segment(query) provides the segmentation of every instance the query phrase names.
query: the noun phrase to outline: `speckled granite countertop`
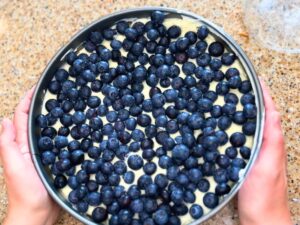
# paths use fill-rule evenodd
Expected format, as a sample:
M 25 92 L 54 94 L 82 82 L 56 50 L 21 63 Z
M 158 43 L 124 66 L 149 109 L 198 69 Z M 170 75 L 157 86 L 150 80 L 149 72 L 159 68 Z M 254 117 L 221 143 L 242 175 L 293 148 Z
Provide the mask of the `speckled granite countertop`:
M 111 0 L 93 1 L 65 0 L 61 1 L 15 0 L 0 0 L 0 44 L 1 48 L 0 55 L 0 118 L 7 117 L 12 117 L 15 107 L 24 93 L 36 83 L 47 63 L 59 48 L 65 44 L 76 32 L 92 21 L 102 16 L 125 8 L 145 6 L 165 6 L 188 10 L 203 16 L 224 28 L 243 48 L 253 63 L 258 73 L 266 82 L 270 88 L 282 117 L 282 124 L 286 139 L 286 147 L 288 154 L 289 202 L 295 224 L 300 224 L 300 118 L 300 55 L 284 55 L 261 48 L 247 38 L 247 32 L 242 20 L 242 1 L 236 0 L 227 1 L 223 0 L 175 0 L 171 1 L 165 0 L 158 1 L 134 0 Z M 205 223 L 206 225 L 219 224 L 232 225 L 239 224 L 236 205 L 234 200 L 212 219 Z M 7 200 L 4 182 L 1 168 L 0 171 L 0 222 L 4 217 L 6 212 Z M 81 224 L 66 213 L 63 213 L 57 224 Z

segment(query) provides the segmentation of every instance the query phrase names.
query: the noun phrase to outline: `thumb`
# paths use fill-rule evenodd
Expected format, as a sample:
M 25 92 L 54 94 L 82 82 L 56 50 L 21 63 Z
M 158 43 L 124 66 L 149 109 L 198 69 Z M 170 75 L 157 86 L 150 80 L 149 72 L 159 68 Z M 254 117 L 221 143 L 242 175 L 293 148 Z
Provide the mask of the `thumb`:
M 4 119 L 2 123 L 2 133 L 0 137 L 0 157 L 2 161 L 4 170 L 6 172 L 11 172 L 13 173 L 18 171 L 23 168 L 25 164 L 24 159 L 20 151 L 19 151 L 17 143 L 15 141 L 15 129 L 12 122 L 8 119 Z

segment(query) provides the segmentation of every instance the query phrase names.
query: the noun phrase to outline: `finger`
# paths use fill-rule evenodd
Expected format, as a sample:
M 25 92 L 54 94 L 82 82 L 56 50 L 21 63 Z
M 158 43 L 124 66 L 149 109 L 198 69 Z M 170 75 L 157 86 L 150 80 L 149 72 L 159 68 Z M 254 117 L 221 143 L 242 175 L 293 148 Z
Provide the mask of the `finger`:
M 274 103 L 270 94 L 270 90 L 269 89 L 265 83 L 262 79 L 260 79 L 261 87 L 262 85 L 263 94 L 265 105 L 266 111 L 276 111 L 276 108 Z
M 4 170 L 13 172 L 24 166 L 24 162 L 23 157 L 20 151 L 19 151 L 17 143 L 15 141 L 15 129 L 12 122 L 8 119 L 4 119 L 2 123 L 2 133 L 0 137 L 0 155 L 3 165 Z
M 24 98 L 21 101 L 17 107 L 15 112 L 14 119 L 14 124 L 16 128 L 16 141 L 19 146 L 22 153 L 29 152 L 28 143 L 27 131 L 28 115 L 31 101 L 34 91 L 35 87 L 34 87 L 29 91 L 28 91 Z
M 267 159 L 271 161 L 272 162 L 276 162 L 273 160 L 283 160 L 284 154 L 285 154 L 284 149 L 284 140 L 281 128 L 280 119 L 280 113 L 278 112 L 267 87 L 266 86 L 263 81 L 261 81 L 262 85 L 265 105 L 266 113 L 264 132 L 263 138 L 263 142 L 260 156 L 258 157 L 263 159 L 263 160 Z

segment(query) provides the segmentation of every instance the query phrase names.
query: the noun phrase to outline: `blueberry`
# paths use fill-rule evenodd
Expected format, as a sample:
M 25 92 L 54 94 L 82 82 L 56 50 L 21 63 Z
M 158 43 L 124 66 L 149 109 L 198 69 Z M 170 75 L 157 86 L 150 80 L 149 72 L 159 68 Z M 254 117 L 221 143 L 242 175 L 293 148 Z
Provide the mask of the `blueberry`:
M 67 178 L 65 176 L 61 175 L 57 175 L 54 179 L 54 186 L 59 189 L 60 189 L 64 188 L 67 184 Z
M 234 113 L 233 118 L 233 122 L 240 125 L 244 124 L 247 120 L 242 111 L 238 111 Z
M 212 151 L 217 149 L 219 144 L 218 138 L 216 136 L 212 135 L 204 137 L 203 136 L 202 146 L 206 149 Z
M 223 44 L 217 41 L 212 43 L 209 46 L 208 50 L 210 54 L 211 55 L 217 57 L 222 55 L 224 51 L 224 47 Z
M 222 67 L 222 63 L 220 59 L 214 58 L 210 61 L 209 65 L 211 69 L 211 70 L 216 71 L 217 71 Z
M 41 128 L 46 128 L 48 126 L 48 122 L 47 117 L 43 115 L 39 115 L 36 119 L 36 121 L 37 125 Z
M 228 103 L 235 104 L 235 105 L 237 104 L 239 100 L 237 96 L 235 95 L 237 94 L 231 93 L 227 93 L 224 97 L 225 102 Z
M 242 146 L 240 149 L 240 153 L 243 158 L 245 159 L 249 159 L 251 154 L 251 152 L 250 148 L 246 147 L 247 146 Z
M 220 130 L 224 130 L 228 129 L 231 125 L 232 121 L 230 117 L 225 116 L 221 116 L 218 121 L 218 126 Z
M 224 195 L 229 193 L 231 188 L 230 187 L 228 184 L 224 183 L 218 183 L 215 189 L 216 196 L 217 195 L 219 196 Z
M 98 223 L 102 222 L 106 220 L 108 216 L 108 214 L 105 208 L 101 207 L 97 207 L 93 210 L 92 215 L 93 222 L 94 221 Z
M 77 165 L 83 162 L 84 158 L 84 152 L 81 150 L 74 150 L 76 151 L 72 151 L 70 157 L 70 161 L 73 163 L 71 164 Z
M 98 206 L 100 204 L 101 200 L 101 198 L 100 193 L 96 192 L 92 192 L 88 194 L 87 200 L 89 204 L 89 205 L 94 206 Z
M 203 214 L 203 210 L 201 206 L 197 204 L 194 204 L 190 207 L 189 212 L 192 217 L 192 218 L 197 219 L 201 218 Z
M 218 83 L 216 87 L 216 93 L 220 95 L 226 95 L 229 91 L 229 86 L 228 82 L 224 81 L 222 81 Z
M 38 146 L 40 150 L 52 150 L 53 146 L 53 143 L 51 138 L 46 136 L 42 137 L 41 137 L 38 142 Z
M 225 76 L 228 81 L 231 77 L 240 76 L 240 73 L 238 69 L 236 68 L 230 68 L 226 71 Z
M 222 111 L 224 115 L 231 116 L 236 112 L 236 106 L 234 104 L 230 103 L 225 103 L 222 108 Z
M 225 154 L 231 159 L 232 159 L 236 158 L 238 153 L 236 148 L 232 147 L 228 147 L 227 149 L 226 147 Z
M 249 93 L 246 93 L 248 94 L 245 94 L 241 97 L 241 101 L 242 105 L 246 106 L 244 105 L 248 104 L 254 104 L 255 102 L 255 98 L 253 94 Z
M 79 202 L 79 197 L 78 199 L 77 192 L 74 190 L 70 192 L 68 196 L 68 199 L 71 203 L 76 204 Z
M 236 182 L 239 180 L 239 174 L 240 168 L 238 167 L 232 166 L 234 167 L 230 167 L 228 171 L 227 170 L 228 177 L 231 181 Z
M 188 120 L 187 122 L 189 127 L 192 129 L 196 130 L 201 128 L 204 123 L 204 119 L 202 118 L 201 114 L 197 113 L 194 113 L 189 116 L 188 115 Z M 205 104 L 205 101 L 204 102 Z
M 155 174 L 155 172 L 157 168 L 156 164 L 152 162 L 148 162 L 144 165 L 143 169 L 145 173 L 145 174 L 152 175 L 154 172 Z
M 233 64 L 236 58 L 235 54 L 233 53 L 227 52 L 223 54 L 221 58 L 222 63 L 227 66 L 229 66 Z
M 88 203 L 84 201 L 80 201 L 82 202 L 78 202 L 77 206 L 76 204 L 77 210 L 81 213 L 86 213 L 88 209 Z
M 102 172 L 103 173 L 107 175 L 111 175 L 114 169 L 114 167 L 112 163 L 110 162 L 104 162 L 100 167 L 102 168 L 100 168 Z
M 155 29 L 151 29 L 147 32 L 147 36 L 150 41 L 155 41 L 159 36 L 159 32 Z
M 184 192 L 183 191 L 179 189 L 176 189 L 172 191 L 170 196 L 172 201 L 176 204 L 178 204 L 182 203 L 184 195 Z
M 163 23 L 165 16 L 163 12 L 159 11 L 153 11 L 151 15 L 151 20 L 154 24 L 159 25 Z
M 81 124 L 85 122 L 86 117 L 84 113 L 80 111 L 76 111 L 72 116 L 72 120 L 74 124 Z
M 236 158 L 232 160 L 231 165 L 234 167 L 244 168 L 246 166 L 246 162 L 242 159 L 240 158 Z
M 219 203 L 219 199 L 218 198 L 214 193 L 209 192 L 205 194 L 203 198 L 203 202 L 206 207 L 212 209 L 216 207 Z
M 98 185 L 96 181 L 92 180 L 90 180 L 86 185 L 89 191 L 92 192 L 97 191 L 99 186 Z
M 215 169 L 215 165 L 209 162 L 204 162 L 202 166 L 202 171 L 203 175 L 208 176 L 214 175 L 213 174 L 213 173 Z
M 193 135 L 189 133 L 185 133 L 183 134 L 182 135 L 182 144 L 186 145 L 188 147 L 193 147 L 193 144 L 194 146 L 196 140 L 195 139 L 194 135 Z
M 248 103 L 244 105 L 243 112 L 244 116 L 249 119 L 252 119 L 256 117 L 257 111 L 256 106 L 252 104 Z
M 220 70 L 216 71 L 214 71 L 214 80 L 217 81 L 222 81 L 223 80 L 225 76 L 223 72 Z
M 64 113 L 62 109 L 60 107 L 56 107 L 52 109 L 50 113 L 51 113 L 51 115 L 55 118 L 61 118 L 62 117 Z
M 200 169 L 196 168 L 193 168 L 188 171 L 188 176 L 190 181 L 196 184 L 199 182 L 202 177 L 202 173 Z
M 108 181 L 109 185 L 113 186 L 117 186 L 120 182 L 120 176 L 118 174 L 114 173 L 113 173 L 108 177 Z
M 158 163 L 160 167 L 165 169 L 166 168 L 167 168 L 172 165 L 172 160 L 169 156 L 165 155 L 161 155 L 163 156 L 159 157 L 159 159 Z
M 207 192 L 209 189 L 210 185 L 209 181 L 203 178 L 200 180 L 199 181 L 197 185 L 198 189 L 202 192 Z
M 197 31 L 197 35 L 199 39 L 203 40 L 207 37 L 209 32 L 208 28 L 204 25 L 203 25 L 199 27 Z
M 239 132 L 236 132 L 232 134 L 230 138 L 230 143 L 231 143 L 233 147 L 240 147 L 244 145 L 246 141 L 246 138 L 244 134 Z
M 138 125 L 143 126 L 141 127 L 146 127 L 151 124 L 151 117 L 149 115 L 145 114 L 141 114 L 137 117 L 137 121 Z
M 167 224 L 169 219 L 169 217 L 168 212 L 162 209 L 160 209 L 156 211 L 153 215 L 153 220 L 154 220 L 156 224 L 160 225 Z
M 167 33 L 168 37 L 171 38 L 176 38 L 180 36 L 181 32 L 181 28 L 179 26 L 173 25 L 172 26 L 168 28 Z
M 131 155 L 130 157 L 129 155 L 128 161 L 128 165 L 131 169 L 136 170 L 137 170 L 143 167 L 143 160 L 140 156 L 136 155 Z
M 166 188 L 168 184 L 168 179 L 166 175 L 162 174 L 157 174 L 154 181 L 157 186 L 161 189 Z
M 209 112 L 212 108 L 213 104 L 211 100 L 206 98 L 201 98 L 203 99 L 199 99 L 197 103 L 201 112 Z
M 187 159 L 188 158 L 190 153 L 188 147 L 186 145 L 180 144 L 178 145 L 176 145 L 172 150 L 172 158 L 179 161 L 183 161 Z
M 194 46 L 190 46 L 187 50 L 188 57 L 192 59 L 194 59 L 198 57 L 199 56 L 199 52 L 197 48 Z
M 95 178 L 96 178 L 96 182 L 101 185 L 107 184 L 108 180 L 107 176 L 101 172 L 97 172 Z
M 49 165 L 54 163 L 55 161 L 55 154 L 51 151 L 46 151 L 42 153 L 42 161 L 44 165 Z
M 211 60 L 211 56 L 207 53 L 203 53 L 199 55 L 196 59 L 197 64 L 202 67 L 208 66 Z
M 61 90 L 61 86 L 59 82 L 54 80 L 55 81 L 51 81 L 48 86 L 48 91 L 49 89 L 50 93 L 55 94 L 59 94 L 60 90 Z
M 140 148 L 140 143 L 138 142 L 132 142 L 131 144 L 130 142 L 129 149 L 131 152 L 137 152 Z
M 252 121 L 249 121 L 244 124 L 243 125 L 242 129 L 244 134 L 247 135 L 254 135 L 255 133 L 256 127 L 256 123 Z
M 228 167 L 230 164 L 230 160 L 229 156 L 221 154 L 217 157 L 216 161 L 220 168 L 224 168 L 224 169 Z
M 132 139 L 136 141 L 141 141 L 145 138 L 145 134 L 140 130 L 138 129 L 136 129 L 132 131 Z
M 249 80 L 244 80 L 246 81 L 242 81 L 240 88 L 239 86 L 239 91 L 244 94 L 245 94 L 251 91 L 252 89 L 252 88 L 251 84 Z
M 230 88 L 235 89 L 239 88 L 241 85 L 242 80 L 241 80 L 240 76 L 232 76 L 234 77 L 230 77 L 228 80 L 228 84 Z

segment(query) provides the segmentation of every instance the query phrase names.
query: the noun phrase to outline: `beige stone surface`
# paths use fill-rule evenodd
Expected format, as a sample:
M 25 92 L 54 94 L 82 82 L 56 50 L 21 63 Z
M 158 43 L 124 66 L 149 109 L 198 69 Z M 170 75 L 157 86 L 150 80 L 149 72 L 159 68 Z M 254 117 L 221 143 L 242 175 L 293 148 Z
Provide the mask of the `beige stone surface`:
M 92 21 L 102 16 L 125 8 L 145 6 L 166 6 L 188 10 L 203 16 L 219 25 L 237 41 L 245 51 L 259 74 L 271 89 L 271 93 L 282 116 L 282 125 L 286 139 L 286 147 L 288 154 L 288 171 L 289 203 L 295 224 L 300 224 L 300 117 L 300 55 L 285 55 L 261 48 L 248 38 L 246 29 L 242 20 L 242 1 L 236 0 L 171 0 L 152 1 L 140 0 L 110 0 L 94 1 L 64 0 L 60 1 L 16 0 L 0 0 L 0 100 L 1 104 L 0 111 L 0 118 L 7 117 L 12 117 L 14 110 L 22 95 L 36 83 L 47 63 L 59 48 L 63 46 L 76 32 Z M 239 224 L 236 205 L 233 201 L 212 219 L 204 224 L 208 225 L 232 225 Z M 5 216 L 7 204 L 6 190 L 3 177 L 2 169 L 0 169 L 0 222 Z M 57 224 L 81 224 L 66 213 L 63 213 Z

